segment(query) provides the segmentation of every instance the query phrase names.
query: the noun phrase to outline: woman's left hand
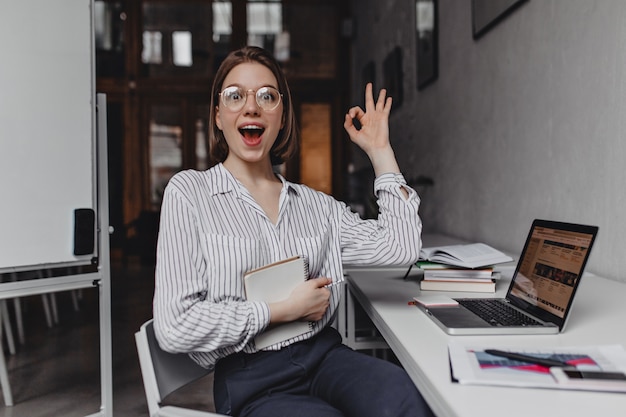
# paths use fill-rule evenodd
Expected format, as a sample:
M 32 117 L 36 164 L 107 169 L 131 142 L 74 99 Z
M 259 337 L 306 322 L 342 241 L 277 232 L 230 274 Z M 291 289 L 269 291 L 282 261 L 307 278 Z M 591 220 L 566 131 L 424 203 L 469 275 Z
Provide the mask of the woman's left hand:
M 357 106 L 351 108 L 348 112 L 345 117 L 344 127 L 349 135 L 352 142 L 359 146 L 368 156 L 372 164 L 376 176 L 386 173 L 400 173 L 399 168 L 389 138 L 389 126 L 388 122 L 392 101 L 391 97 L 386 97 L 386 90 L 382 89 L 375 104 L 372 89 L 372 83 L 367 83 L 365 93 L 365 111 Z M 355 118 L 361 126 L 358 130 L 354 123 Z
M 388 120 L 392 103 L 392 97 L 386 97 L 386 90 L 382 89 L 379 94 L 377 101 L 374 103 L 372 84 L 367 83 L 365 93 L 365 111 L 358 106 L 350 108 L 345 117 L 344 127 L 349 135 L 352 142 L 356 144 L 371 157 L 373 153 L 390 147 Z M 358 130 L 354 123 L 355 118 L 362 127 Z

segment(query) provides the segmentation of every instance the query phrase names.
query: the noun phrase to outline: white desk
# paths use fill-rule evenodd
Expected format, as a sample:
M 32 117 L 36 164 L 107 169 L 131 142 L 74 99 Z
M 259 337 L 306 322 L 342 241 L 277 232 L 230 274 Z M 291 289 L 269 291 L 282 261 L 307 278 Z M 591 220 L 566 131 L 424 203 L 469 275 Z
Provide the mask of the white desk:
M 550 347 L 618 343 L 626 346 L 626 285 L 588 274 L 583 277 L 567 324 L 563 333 L 556 335 L 524 336 L 449 336 L 428 319 L 421 310 L 406 303 L 420 292 L 416 277 L 419 272 L 413 271 L 407 280 L 402 280 L 407 268 L 371 268 L 345 267 L 350 291 L 362 306 L 402 364 L 437 416 L 495 417 L 534 416 L 592 416 L 596 417 L 626 416 L 626 394 L 519 388 L 469 386 L 451 382 L 447 348 L 449 340 L 459 340 L 468 344 L 483 345 L 487 344 L 499 347 Z M 504 296 L 514 267 L 503 267 L 503 277 L 498 285 L 496 296 Z M 472 297 L 470 293 L 445 293 L 452 296 L 461 295 Z M 473 296 L 485 296 L 489 294 L 474 294 Z

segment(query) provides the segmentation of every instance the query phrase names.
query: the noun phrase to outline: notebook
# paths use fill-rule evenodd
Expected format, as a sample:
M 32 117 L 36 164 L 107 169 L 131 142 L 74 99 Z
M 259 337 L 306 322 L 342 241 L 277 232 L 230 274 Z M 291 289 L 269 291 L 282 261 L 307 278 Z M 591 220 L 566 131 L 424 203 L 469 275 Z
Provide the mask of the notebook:
M 264 301 L 269 303 L 279 301 L 288 297 L 293 289 L 308 278 L 309 269 L 307 259 L 303 256 L 295 256 L 247 272 L 244 276 L 244 282 L 247 300 Z M 259 350 L 291 338 L 296 337 L 311 330 L 311 323 L 304 321 L 293 321 L 295 322 L 284 323 L 267 329 L 255 337 L 255 345 Z
M 447 333 L 453 335 L 508 334 L 555 334 L 563 330 L 570 312 L 574 298 L 598 231 L 598 227 L 536 219 L 532 224 L 505 298 L 454 298 L 459 304 L 455 306 L 428 306 L 418 305 L 433 321 Z M 480 318 L 475 305 L 479 303 L 506 309 L 511 311 L 492 313 L 491 317 Z

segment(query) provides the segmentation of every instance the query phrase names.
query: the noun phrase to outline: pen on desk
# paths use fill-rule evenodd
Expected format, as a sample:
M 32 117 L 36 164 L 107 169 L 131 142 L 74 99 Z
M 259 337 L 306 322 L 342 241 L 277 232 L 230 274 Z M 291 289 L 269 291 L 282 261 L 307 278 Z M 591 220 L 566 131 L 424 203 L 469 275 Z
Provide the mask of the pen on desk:
M 542 358 L 530 355 L 519 353 L 505 351 L 494 349 L 485 349 L 485 353 L 492 355 L 506 358 L 519 361 L 526 362 L 543 366 L 548 367 L 570 367 L 571 365 L 565 362 L 560 361 L 546 358 Z

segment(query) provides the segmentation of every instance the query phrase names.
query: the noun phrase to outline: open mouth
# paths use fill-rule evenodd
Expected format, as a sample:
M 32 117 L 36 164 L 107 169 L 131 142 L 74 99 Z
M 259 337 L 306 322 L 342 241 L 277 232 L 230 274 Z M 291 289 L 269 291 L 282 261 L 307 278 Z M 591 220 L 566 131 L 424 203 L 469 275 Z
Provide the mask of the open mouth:
M 259 139 L 262 135 L 265 129 L 261 127 L 257 126 L 245 126 L 241 128 L 240 127 L 239 131 L 242 136 L 247 140 L 250 141 L 254 141 Z

